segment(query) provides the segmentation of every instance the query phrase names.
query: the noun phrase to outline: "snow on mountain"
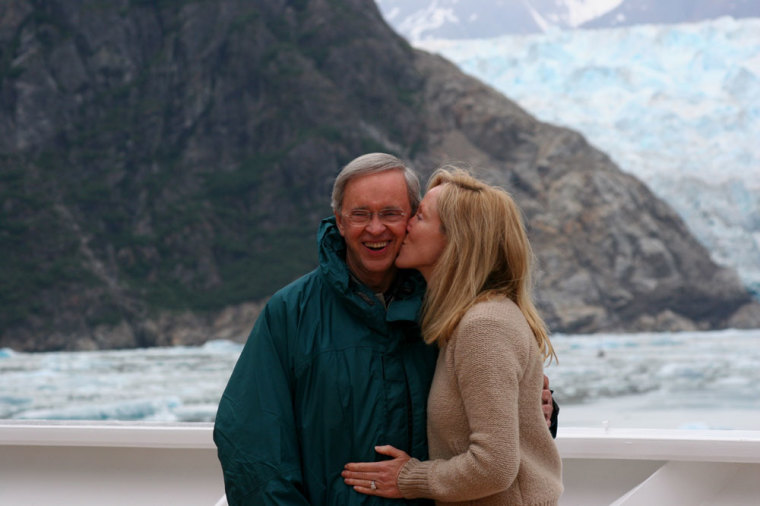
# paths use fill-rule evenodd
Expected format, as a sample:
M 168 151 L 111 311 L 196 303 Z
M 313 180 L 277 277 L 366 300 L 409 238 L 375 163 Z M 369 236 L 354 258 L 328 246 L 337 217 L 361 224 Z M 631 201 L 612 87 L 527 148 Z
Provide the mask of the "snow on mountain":
M 522 2 L 530 11 L 545 32 L 555 27 L 565 27 L 574 28 L 600 17 L 624 4 L 624 0 L 565 0 L 561 1 L 551 0 L 534 0 Z
M 760 3 L 755 0 L 669 0 L 665 2 L 661 0 L 624 0 L 619 6 L 603 14 L 578 25 L 583 28 L 606 28 L 644 24 L 675 24 L 689 22 L 697 22 L 727 16 L 735 18 L 760 17 Z
M 760 17 L 760 3 L 756 0 L 636 0 L 398 0 L 375 0 L 378 6 L 387 21 L 402 35 L 412 42 L 431 39 L 462 39 L 487 38 L 510 34 L 525 34 L 577 28 L 605 28 L 646 24 L 670 24 L 701 21 L 726 16 L 737 18 Z
M 489 37 L 512 33 L 531 33 L 547 31 L 556 27 L 563 28 L 573 28 L 597 18 L 619 7 L 625 0 L 470 0 L 466 1 L 454 0 L 375 0 L 378 6 L 386 19 L 404 36 L 412 42 L 432 38 L 460 38 Z
M 680 214 L 698 239 L 706 245 L 717 262 L 735 267 L 747 286 L 760 296 L 760 19 L 721 19 L 699 23 L 663 26 L 645 25 L 619 29 L 555 31 L 541 34 L 475 40 L 419 41 L 416 46 L 444 55 L 465 71 L 503 92 L 541 120 L 579 130 L 593 144 L 611 156 L 621 169 L 637 176 Z
M 463 2 L 456 0 L 375 0 L 386 20 L 403 36 L 413 42 L 419 40 L 433 38 L 458 38 L 491 37 L 509 33 L 530 33 L 542 31 L 541 27 L 537 25 L 532 12 L 522 0 L 470 0 Z

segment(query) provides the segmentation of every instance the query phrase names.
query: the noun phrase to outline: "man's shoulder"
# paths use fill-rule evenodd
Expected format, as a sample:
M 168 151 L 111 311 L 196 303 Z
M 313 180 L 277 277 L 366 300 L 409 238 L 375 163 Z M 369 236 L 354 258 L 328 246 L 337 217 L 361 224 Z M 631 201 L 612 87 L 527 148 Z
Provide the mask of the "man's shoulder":
M 257 320 L 257 325 L 262 324 L 282 324 L 289 321 L 294 321 L 296 315 L 300 314 L 306 306 L 306 301 L 320 301 L 324 299 L 321 288 L 323 281 L 316 270 L 303 275 L 275 292 L 266 303 Z
M 294 310 L 301 310 L 304 306 L 317 307 L 329 302 L 334 302 L 342 296 L 324 275 L 319 267 L 312 271 L 298 278 L 276 291 L 271 297 L 267 303 L 268 310 L 277 312 L 281 310 L 289 313 Z
M 294 280 L 278 290 L 273 294 L 270 300 L 273 301 L 277 301 L 288 300 L 299 295 L 300 294 L 309 292 L 322 284 L 321 276 L 318 269 L 315 269 L 310 272 Z

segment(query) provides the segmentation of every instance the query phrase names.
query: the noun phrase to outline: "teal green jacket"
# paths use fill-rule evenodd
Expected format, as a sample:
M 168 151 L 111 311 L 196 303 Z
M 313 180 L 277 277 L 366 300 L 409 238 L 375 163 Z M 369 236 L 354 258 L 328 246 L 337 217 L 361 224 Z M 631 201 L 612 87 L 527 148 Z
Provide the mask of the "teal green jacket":
M 374 461 L 381 457 L 374 452 L 374 446 L 390 444 L 421 460 L 427 457 L 426 426 L 426 403 L 438 349 L 423 343 L 417 323 L 425 282 L 416 272 L 401 271 L 387 310 L 370 289 L 352 278 L 345 263 L 345 244 L 332 219 L 324 219 L 319 231 L 320 267 L 277 292 L 262 311 L 239 358 L 219 404 L 213 435 L 223 470 L 227 499 L 230 505 L 372 505 L 431 504 L 424 500 L 392 500 L 359 494 L 343 482 L 340 473 L 347 462 Z

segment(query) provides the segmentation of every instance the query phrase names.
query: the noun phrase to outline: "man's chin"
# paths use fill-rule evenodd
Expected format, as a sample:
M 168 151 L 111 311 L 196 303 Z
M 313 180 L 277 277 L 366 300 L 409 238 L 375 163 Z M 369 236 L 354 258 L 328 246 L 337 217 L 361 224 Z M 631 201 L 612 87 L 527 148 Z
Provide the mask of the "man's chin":
M 390 258 L 384 258 L 382 259 L 363 259 L 362 266 L 362 271 L 373 277 L 383 277 L 388 274 L 395 271 L 395 266 L 394 259 Z
M 371 260 L 364 263 L 364 269 L 367 273 L 378 276 L 381 276 L 396 268 L 393 259 L 384 259 L 382 260 Z

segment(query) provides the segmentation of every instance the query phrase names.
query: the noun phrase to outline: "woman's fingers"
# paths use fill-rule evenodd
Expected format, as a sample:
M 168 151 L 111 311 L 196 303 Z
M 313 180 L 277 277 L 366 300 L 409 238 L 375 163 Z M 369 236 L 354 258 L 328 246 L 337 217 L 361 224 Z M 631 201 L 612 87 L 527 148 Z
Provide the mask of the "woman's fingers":
M 353 471 L 346 469 L 340 474 L 344 479 L 359 480 L 367 481 L 369 483 L 372 479 L 376 479 L 373 473 L 361 472 Z
M 348 485 L 356 487 L 366 488 L 367 489 L 372 490 L 371 484 L 373 480 L 370 480 L 362 478 L 350 478 L 344 476 L 344 482 Z M 374 480 L 376 485 L 375 489 L 377 489 L 377 480 Z
M 394 458 L 402 457 L 408 455 L 403 451 L 398 449 L 390 445 L 384 445 L 382 446 L 376 446 L 375 451 L 380 454 L 390 456 Z
M 356 474 L 360 474 L 365 475 L 362 473 L 352 473 L 345 470 L 342 474 L 345 484 L 353 487 L 357 491 L 369 495 L 379 495 L 383 494 L 383 490 L 388 490 L 379 479 L 373 479 L 365 477 L 357 477 Z
M 349 463 L 345 465 L 345 469 L 354 472 L 379 472 L 381 463 L 377 462 L 365 462 L 363 463 Z
M 379 476 L 374 479 L 368 479 L 345 476 L 350 472 L 344 471 L 343 473 L 344 481 L 348 486 L 352 486 L 355 491 L 368 495 L 379 496 L 389 498 L 401 498 L 402 496 L 394 480 L 389 481 L 385 478 Z
M 401 461 L 394 459 L 395 460 L 373 463 L 369 466 L 365 466 L 360 463 L 347 464 L 341 474 L 347 486 L 352 486 L 356 491 L 364 494 L 373 495 L 390 498 L 398 498 L 402 497 L 396 482 L 399 468 Z M 356 466 L 362 469 L 371 468 L 373 471 L 355 470 Z
M 410 458 L 406 452 L 389 445 L 375 446 L 375 451 L 380 454 L 392 457 L 392 459 L 379 462 L 363 462 L 346 464 L 341 474 L 346 484 L 353 487 L 356 491 L 365 494 L 393 498 L 398 498 L 402 497 L 396 482 L 399 471 Z

